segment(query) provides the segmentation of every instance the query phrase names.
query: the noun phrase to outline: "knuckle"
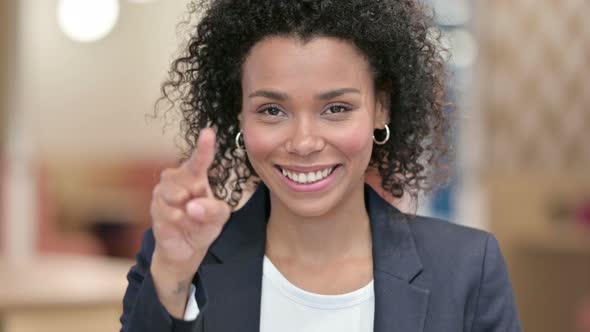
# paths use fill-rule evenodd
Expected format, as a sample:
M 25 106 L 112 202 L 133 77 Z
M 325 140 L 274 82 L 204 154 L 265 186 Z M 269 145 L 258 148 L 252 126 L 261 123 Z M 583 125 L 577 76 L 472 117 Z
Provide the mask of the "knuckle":
M 152 200 L 150 206 L 150 214 L 152 218 L 152 220 L 155 220 L 157 216 L 157 209 L 154 200 Z
M 155 224 L 159 223 L 162 218 L 162 208 L 161 204 L 159 204 L 157 200 L 153 199 L 150 205 L 150 214 L 152 218 L 152 223 Z
M 154 222 L 152 226 L 153 232 L 156 234 L 160 234 L 163 230 L 164 225 L 163 224 L 158 222 Z
M 201 195 L 205 193 L 206 192 L 206 188 L 205 184 L 201 181 L 193 181 L 193 182 L 189 184 L 190 191 L 194 194 L 197 195 Z
M 154 188 L 152 194 L 153 198 L 162 198 L 166 202 L 172 204 L 176 204 L 180 203 L 187 198 L 188 194 L 189 194 L 187 190 L 179 186 L 169 183 L 158 183 Z
M 177 171 L 177 170 L 172 168 L 169 168 L 165 169 L 161 172 L 160 177 L 161 181 L 170 180 L 174 177 Z
M 189 198 L 190 194 L 187 189 L 181 188 L 177 191 L 176 196 L 176 200 L 179 201 L 184 201 Z
M 181 211 L 177 209 L 172 209 L 174 210 L 170 211 L 168 218 L 168 220 L 174 223 L 178 223 L 182 221 L 184 218 L 184 213 Z
M 177 203 L 183 200 L 185 196 L 185 191 L 182 189 L 178 188 L 174 190 L 170 190 L 164 193 L 164 198 L 170 203 Z
M 159 194 L 161 190 L 161 184 L 156 184 L 152 190 L 152 197 L 157 197 Z

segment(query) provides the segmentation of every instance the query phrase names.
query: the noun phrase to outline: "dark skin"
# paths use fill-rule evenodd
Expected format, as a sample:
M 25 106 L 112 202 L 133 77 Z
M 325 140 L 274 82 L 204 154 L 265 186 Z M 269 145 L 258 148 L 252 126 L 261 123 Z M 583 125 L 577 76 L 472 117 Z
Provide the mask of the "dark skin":
M 305 43 L 294 37 L 271 37 L 254 46 L 244 64 L 242 83 L 244 98 L 240 119 L 249 160 L 271 193 L 271 213 L 267 229 L 266 254 L 282 273 L 293 283 L 303 289 L 320 294 L 341 294 L 360 288 L 372 280 L 372 259 L 369 220 L 364 205 L 364 177 L 373 147 L 372 135 L 374 130 L 382 128 L 387 119 L 382 100 L 377 100 L 369 65 L 353 44 L 333 38 L 319 37 Z M 293 190 L 285 184 L 284 175 L 276 171 L 275 164 L 286 168 L 340 164 L 330 186 L 321 190 L 301 193 Z M 269 91 L 281 92 L 251 97 L 258 91 Z
M 161 302 L 172 315 L 178 318 L 183 316 L 191 281 L 209 246 L 219 234 L 230 213 L 244 202 L 242 193 L 251 191 L 253 181 L 260 178 L 270 188 L 272 209 L 268 227 L 267 254 L 289 280 L 304 289 L 323 294 L 336 294 L 363 287 L 372 277 L 371 239 L 368 218 L 363 205 L 362 189 L 366 176 L 377 191 L 391 199 L 413 196 L 420 190 L 431 188 L 444 181 L 444 168 L 438 164 L 447 151 L 447 119 L 444 110 L 444 66 L 439 47 L 430 31 L 432 25 L 419 2 L 414 0 L 312 0 L 290 1 L 260 0 L 194 0 L 188 10 L 200 19 L 182 54 L 172 64 L 169 80 L 162 85 L 163 100 L 179 105 L 182 134 L 187 144 L 186 161 L 179 167 L 166 170 L 154 192 L 152 214 L 156 245 L 151 270 Z M 299 185 L 284 181 L 277 163 L 291 169 L 285 176 L 307 179 L 311 171 L 332 176 L 331 185 L 317 192 L 292 190 Z M 390 126 L 392 137 L 383 145 L 372 145 L 371 134 L 386 123 Z M 263 53 L 262 66 L 255 71 L 254 50 L 270 38 L 280 38 Z M 248 154 L 241 152 L 233 140 L 241 129 Z M 276 104 L 271 111 L 264 108 L 268 103 Z M 430 180 L 424 170 L 435 171 Z M 268 117 L 255 112 L 263 108 Z
M 156 243 L 150 269 L 160 302 L 173 317 L 182 318 L 185 309 L 191 282 L 209 247 L 221 231 L 230 214 L 230 207 L 223 201 L 218 199 L 212 194 L 207 175 L 207 171 L 213 159 L 215 147 L 215 135 L 212 129 L 205 129 L 201 135 L 197 144 L 197 148 L 190 158 L 179 167 L 164 170 L 161 175 L 161 179 L 154 189 L 151 205 L 152 226 Z
M 256 45 L 244 64 L 243 89 L 247 92 L 270 86 L 283 92 L 283 100 L 269 100 L 277 96 L 256 97 L 245 103 L 240 117 L 249 158 L 271 193 L 271 212 L 267 232 L 266 254 L 286 277 L 300 288 L 320 294 L 341 294 L 361 288 L 372 280 L 372 250 L 369 220 L 364 204 L 364 179 L 372 149 L 372 133 L 387 121 L 387 113 L 383 111 L 386 97 L 375 92 L 368 64 L 352 44 L 332 38 L 318 38 L 305 44 L 295 38 L 283 37 L 264 40 Z M 213 196 L 207 177 L 207 168 L 211 165 L 215 148 L 212 130 L 204 130 L 191 157 L 178 168 L 165 170 L 154 192 L 152 207 L 153 226 L 156 242 L 151 271 L 160 300 L 171 315 L 178 318 L 183 316 L 191 282 L 208 248 L 217 237 L 230 214 L 230 206 Z M 340 165 L 328 187 L 312 192 L 295 192 L 285 185 L 283 175 L 275 171 L 276 161 L 288 167 L 330 164 Z M 353 87 L 345 92 L 333 93 L 325 98 L 314 98 L 321 91 L 335 91 L 334 87 Z M 269 104 L 276 105 L 280 110 L 256 112 Z
M 217 149 L 210 174 L 210 183 L 216 196 L 225 200 L 234 207 L 240 204 L 243 191 L 247 194 L 258 175 L 245 154 L 239 152 L 233 140 L 240 129 L 238 119 L 243 107 L 242 77 L 244 61 L 255 44 L 270 36 L 293 36 L 305 41 L 324 36 L 344 39 L 355 45 L 371 65 L 374 87 L 388 95 L 389 103 L 386 107 L 392 137 L 385 145 L 375 146 L 370 161 L 373 171 L 370 181 L 377 191 L 392 199 L 413 196 L 422 189 L 434 188 L 445 180 L 446 168 L 439 165 L 447 151 L 448 122 L 444 110 L 444 64 L 439 52 L 440 46 L 432 29 L 431 20 L 418 0 L 308 0 L 286 1 L 264 0 L 194 0 L 189 7 L 191 14 L 199 20 L 181 54 L 172 64 L 169 79 L 162 86 L 163 102 L 170 101 L 177 105 L 181 121 L 181 134 L 186 144 L 185 154 L 187 158 L 192 153 L 202 128 L 210 126 L 217 130 Z M 167 102 L 158 106 L 171 106 Z

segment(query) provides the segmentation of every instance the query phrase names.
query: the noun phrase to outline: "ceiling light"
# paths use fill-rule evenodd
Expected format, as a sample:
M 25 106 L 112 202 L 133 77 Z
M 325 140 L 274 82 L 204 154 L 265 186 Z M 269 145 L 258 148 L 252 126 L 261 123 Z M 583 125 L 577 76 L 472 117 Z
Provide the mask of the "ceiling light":
M 91 42 L 99 40 L 109 34 L 114 27 L 119 17 L 119 4 L 118 0 L 59 0 L 57 8 L 57 13 L 58 23 L 63 32 L 70 38 L 75 41 L 82 42 Z

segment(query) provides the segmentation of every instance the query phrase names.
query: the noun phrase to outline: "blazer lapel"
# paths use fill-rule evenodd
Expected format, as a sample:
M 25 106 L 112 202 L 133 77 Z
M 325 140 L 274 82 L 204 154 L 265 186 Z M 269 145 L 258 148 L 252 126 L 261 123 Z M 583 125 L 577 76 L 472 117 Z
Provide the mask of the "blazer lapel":
M 373 245 L 375 305 L 374 332 L 419 332 L 423 331 L 427 311 L 429 296 L 429 290 L 418 287 L 412 283 L 415 277 L 421 272 L 423 268 L 416 250 L 415 244 L 405 215 L 385 201 L 370 187 L 366 185 L 366 194 L 367 208 L 370 215 Z
M 220 263 L 204 264 L 199 268 L 199 275 L 206 289 L 208 302 L 204 322 L 205 332 L 225 331 L 258 332 L 260 327 L 260 311 L 262 283 L 262 265 L 265 248 L 266 226 L 270 209 L 270 201 L 266 187 L 262 183 L 243 208 L 233 213 L 222 233 L 212 245 L 209 251 Z M 423 332 L 429 297 L 429 291 L 412 284 L 413 279 L 423 270 L 405 215 L 385 201 L 367 185 L 366 187 L 366 202 L 370 217 L 373 243 L 375 306 L 374 332 Z
M 224 228 L 223 232 L 211 246 L 210 251 L 221 263 L 203 264 L 198 271 L 202 282 L 205 286 L 207 295 L 207 311 L 204 317 L 204 328 L 206 332 L 226 331 L 258 332 L 260 324 L 260 313 L 262 278 L 262 265 L 265 247 L 266 229 L 269 207 L 269 200 L 264 186 L 260 185 L 254 194 L 242 209 L 234 212 Z

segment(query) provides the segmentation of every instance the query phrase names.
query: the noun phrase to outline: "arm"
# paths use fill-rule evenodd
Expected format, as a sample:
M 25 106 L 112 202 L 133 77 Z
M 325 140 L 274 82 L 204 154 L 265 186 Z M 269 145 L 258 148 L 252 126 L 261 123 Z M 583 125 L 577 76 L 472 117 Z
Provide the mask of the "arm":
M 201 312 L 205 312 L 205 288 L 201 285 L 197 272 L 211 244 L 219 235 L 230 214 L 230 207 L 222 200 L 217 199 L 209 184 L 208 171 L 215 157 L 215 132 L 209 128 L 204 128 L 199 135 L 196 146 L 189 159 L 177 167 L 165 169 L 161 174 L 159 183 L 154 187 L 150 209 L 153 232 L 149 231 L 143 239 L 142 248 L 137 258 L 137 263 L 128 274 L 129 285 L 124 298 L 124 311 L 121 318 L 122 332 L 177 331 L 203 331 L 203 318 L 198 315 L 196 320 L 187 322 L 181 320 L 185 316 L 191 283 L 196 280 L 197 298 L 201 299 L 202 308 Z
M 476 303 L 474 319 L 471 330 L 473 332 L 519 332 L 521 331 L 511 285 L 506 265 L 497 241 L 494 236 L 490 234 L 487 239 L 485 252 L 482 266 L 481 281 L 479 287 L 478 297 Z
M 120 319 L 122 325 L 121 332 L 190 332 L 194 332 L 203 331 L 203 319 L 202 310 L 194 321 L 185 321 L 176 319 L 169 314 L 159 300 L 153 280 L 150 271 L 151 258 L 154 250 L 154 240 L 152 232 L 148 231 L 144 236 L 140 253 L 136 257 L 136 265 L 132 267 L 127 277 L 128 281 L 128 286 L 123 301 L 123 313 Z M 206 296 L 202 291 L 199 298 L 203 300 L 203 308 L 205 308 Z M 204 290 L 203 286 L 197 281 L 197 290 Z

